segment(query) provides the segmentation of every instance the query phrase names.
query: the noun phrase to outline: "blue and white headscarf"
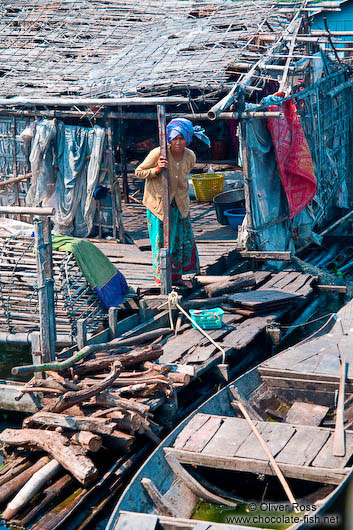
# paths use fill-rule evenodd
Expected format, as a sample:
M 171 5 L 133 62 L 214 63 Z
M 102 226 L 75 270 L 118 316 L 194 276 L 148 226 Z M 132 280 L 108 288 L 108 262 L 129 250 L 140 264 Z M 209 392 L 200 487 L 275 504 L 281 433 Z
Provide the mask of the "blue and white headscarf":
M 168 124 L 166 128 L 167 136 L 168 143 L 181 133 L 185 139 L 187 146 L 191 143 L 193 135 L 194 135 L 210 147 L 210 140 L 205 133 L 204 129 L 199 126 L 193 126 L 191 121 L 187 119 L 183 118 L 176 118 L 171 120 Z

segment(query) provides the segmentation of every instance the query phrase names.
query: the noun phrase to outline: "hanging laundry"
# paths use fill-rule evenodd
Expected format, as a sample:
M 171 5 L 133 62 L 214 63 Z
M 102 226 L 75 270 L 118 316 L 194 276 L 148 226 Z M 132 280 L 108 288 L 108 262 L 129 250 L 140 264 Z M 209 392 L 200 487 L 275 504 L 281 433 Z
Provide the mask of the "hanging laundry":
M 280 178 L 286 194 L 289 205 L 290 213 L 290 220 L 294 217 L 308 205 L 315 195 L 317 187 L 310 151 L 296 111 L 296 106 L 292 101 L 288 100 L 283 102 L 282 106 L 269 106 L 270 111 L 281 111 L 285 114 L 283 118 L 267 118 L 267 126 L 271 134 L 274 146 Z
M 73 252 L 72 253 L 79 268 L 90 286 L 98 295 L 101 305 L 106 309 L 118 306 L 122 301 L 124 296 L 129 290 L 125 277 L 94 244 L 86 240 L 65 236 L 52 236 L 52 242 L 53 250 Z

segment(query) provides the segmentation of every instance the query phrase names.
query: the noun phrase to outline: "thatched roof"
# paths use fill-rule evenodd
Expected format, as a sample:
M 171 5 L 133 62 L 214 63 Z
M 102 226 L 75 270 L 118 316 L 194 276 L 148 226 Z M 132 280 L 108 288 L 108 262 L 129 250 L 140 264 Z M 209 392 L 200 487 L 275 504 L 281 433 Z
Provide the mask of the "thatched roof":
M 35 97 L 64 96 L 120 97 L 142 95 L 162 95 L 177 94 L 210 99 L 228 90 L 234 79 L 234 63 L 258 57 L 259 49 L 252 40 L 256 32 L 270 29 L 277 32 L 286 27 L 288 20 L 275 3 L 264 0 L 252 0 L 235 2 L 219 0 L 111 0 L 0 0 L 1 27 L 0 32 L 0 97 L 27 96 Z

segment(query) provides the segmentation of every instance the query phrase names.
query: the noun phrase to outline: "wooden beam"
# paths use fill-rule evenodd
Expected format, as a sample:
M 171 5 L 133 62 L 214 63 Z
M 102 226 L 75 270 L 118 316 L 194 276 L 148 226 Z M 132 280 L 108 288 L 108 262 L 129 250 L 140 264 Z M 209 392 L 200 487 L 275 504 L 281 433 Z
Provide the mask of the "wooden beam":
M 169 294 L 172 286 L 170 249 L 170 188 L 168 174 L 168 169 L 163 168 L 162 172 L 163 192 L 163 247 L 161 250 L 160 258 L 161 262 L 160 266 L 161 272 L 161 294 Z M 165 105 L 157 105 L 158 125 L 159 132 L 160 154 L 161 157 L 167 158 L 166 118 Z
M 256 474 L 264 474 L 273 476 L 276 474 L 268 464 L 268 460 L 257 460 L 249 458 L 237 457 L 224 457 L 199 453 L 171 448 L 165 448 L 165 452 L 171 452 L 177 459 L 181 463 L 225 470 L 248 472 Z M 343 469 L 330 469 L 315 467 L 278 463 L 278 465 L 284 475 L 288 478 L 294 478 L 309 481 L 336 485 L 340 484 L 345 477 L 350 473 L 351 468 Z
M 291 261 L 291 252 L 287 251 L 256 251 L 244 250 L 239 252 L 242 258 L 259 260 L 260 261 L 264 260 L 281 261 Z

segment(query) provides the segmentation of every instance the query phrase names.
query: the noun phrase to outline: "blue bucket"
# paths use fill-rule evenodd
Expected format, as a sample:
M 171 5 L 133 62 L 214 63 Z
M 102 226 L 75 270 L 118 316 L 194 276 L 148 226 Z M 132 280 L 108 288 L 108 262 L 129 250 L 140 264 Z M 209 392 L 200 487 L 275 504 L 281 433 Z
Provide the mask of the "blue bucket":
M 246 212 L 245 208 L 235 208 L 224 211 L 224 214 L 227 218 L 229 223 L 232 228 L 237 229 L 242 223 L 245 217 Z

